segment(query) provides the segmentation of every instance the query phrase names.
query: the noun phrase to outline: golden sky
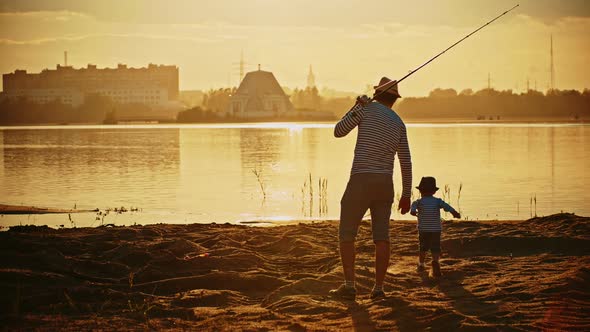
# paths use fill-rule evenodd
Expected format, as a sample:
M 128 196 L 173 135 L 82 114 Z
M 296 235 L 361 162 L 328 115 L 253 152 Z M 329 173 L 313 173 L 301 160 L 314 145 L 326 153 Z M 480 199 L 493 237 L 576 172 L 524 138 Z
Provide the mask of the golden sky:
M 309 65 L 313 66 L 318 86 L 363 93 L 366 85 L 376 83 L 381 76 L 401 77 L 493 17 L 519 3 L 520 7 L 468 39 L 402 83 L 400 93 L 404 96 L 426 95 L 433 88 L 478 89 L 486 87 L 489 71 L 492 86 L 497 89 L 525 90 L 528 78 L 532 89 L 547 90 L 549 82 L 549 47 L 551 33 L 554 41 L 555 82 L 558 89 L 583 89 L 590 86 L 590 0 L 479 0 L 349 1 L 327 0 L 225 0 L 207 1 L 185 0 L 112 0 L 90 1 L 66 0 L 0 0 L 0 73 L 6 73 L 22 68 L 34 73 L 63 62 L 63 51 L 68 50 L 68 64 L 83 68 L 89 63 L 104 67 L 114 67 L 121 62 L 138 68 L 149 63 L 174 64 L 180 67 L 180 90 L 214 88 L 237 84 L 239 58 L 242 50 L 250 71 L 260 62 L 263 69 L 273 72 L 281 84 L 292 88 L 305 86 Z

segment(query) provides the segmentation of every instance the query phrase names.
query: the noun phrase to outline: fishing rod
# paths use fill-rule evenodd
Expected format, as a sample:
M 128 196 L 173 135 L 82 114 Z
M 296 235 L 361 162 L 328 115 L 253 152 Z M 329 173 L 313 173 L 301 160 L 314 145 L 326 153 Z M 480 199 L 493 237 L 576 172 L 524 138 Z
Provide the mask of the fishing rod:
M 411 71 L 400 79 L 396 81 L 391 81 L 376 87 L 375 89 L 376 91 L 380 89 L 386 88 L 377 93 L 371 98 L 364 102 L 359 102 L 361 97 L 357 97 L 357 104 L 350 110 L 353 111 L 360 110 L 365 104 L 369 103 L 379 96 L 389 91 L 392 87 L 401 82 L 425 66 L 461 42 L 485 27 L 519 6 L 519 4 L 515 5 L 515 6 L 499 15 L 493 19 L 486 23 L 467 35 L 450 46 L 446 49 L 415 69 Z M 385 88 L 388 84 L 390 87 Z

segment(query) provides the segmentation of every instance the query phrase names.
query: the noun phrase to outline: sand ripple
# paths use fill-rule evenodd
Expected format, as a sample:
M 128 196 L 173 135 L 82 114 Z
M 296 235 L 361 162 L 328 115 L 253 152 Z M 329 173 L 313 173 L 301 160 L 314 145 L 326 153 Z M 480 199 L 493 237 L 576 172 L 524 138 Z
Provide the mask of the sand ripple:
M 385 285 L 387 298 L 373 302 L 367 297 L 373 282 L 373 247 L 368 223 L 364 223 L 359 234 L 357 265 L 358 298 L 356 302 L 339 302 L 326 297 L 328 290 L 339 285 L 342 279 L 337 244 L 337 222 L 327 222 L 271 227 L 254 227 L 224 224 L 160 225 L 129 227 L 66 229 L 55 230 L 44 227 L 18 227 L 0 234 L 0 317 L 7 329 L 70 330 L 143 330 L 147 329 L 230 330 L 280 330 L 303 331 L 346 330 L 372 331 L 455 330 L 491 331 L 502 330 L 590 330 L 590 267 L 590 220 L 567 213 L 519 222 L 446 222 L 443 238 L 443 278 L 437 281 L 415 271 L 417 240 L 415 224 L 406 222 L 392 222 L 392 258 Z

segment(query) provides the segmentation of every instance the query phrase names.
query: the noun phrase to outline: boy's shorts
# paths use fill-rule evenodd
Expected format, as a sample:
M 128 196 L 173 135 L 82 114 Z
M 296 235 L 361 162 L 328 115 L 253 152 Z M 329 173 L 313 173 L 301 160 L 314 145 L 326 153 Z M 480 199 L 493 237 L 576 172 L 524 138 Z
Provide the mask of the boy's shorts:
M 419 241 L 420 251 L 423 252 L 431 251 L 431 253 L 440 253 L 441 251 L 440 241 L 441 237 L 441 232 L 419 232 Z
M 339 231 L 339 238 L 340 242 L 349 242 L 355 240 L 362 219 L 368 209 L 371 211 L 371 221 L 373 241 L 389 241 L 389 223 L 394 196 L 392 175 L 386 174 L 360 173 L 351 176 L 341 200 L 341 209 Z

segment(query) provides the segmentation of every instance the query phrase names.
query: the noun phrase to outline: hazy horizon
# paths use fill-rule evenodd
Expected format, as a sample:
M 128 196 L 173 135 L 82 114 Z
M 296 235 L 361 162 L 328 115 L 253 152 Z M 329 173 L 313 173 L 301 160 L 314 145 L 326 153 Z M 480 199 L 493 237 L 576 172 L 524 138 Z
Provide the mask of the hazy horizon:
M 240 52 L 248 64 L 246 71 L 254 70 L 259 62 L 264 70 L 273 72 L 282 86 L 305 88 L 309 65 L 313 66 L 318 87 L 362 93 L 368 84 L 374 84 L 381 76 L 400 77 L 482 24 L 516 4 L 507 0 L 474 3 L 469 1 L 420 1 L 409 3 L 399 1 L 377 2 L 371 8 L 357 0 L 344 6 L 335 1 L 316 2 L 305 0 L 286 3 L 264 0 L 249 2 L 219 1 L 214 4 L 189 1 L 103 1 L 99 2 L 57 1 L 0 1 L 0 72 L 9 73 L 21 68 L 36 73 L 63 63 L 63 51 L 68 50 L 68 64 L 79 68 L 93 63 L 101 68 L 123 63 L 133 67 L 143 67 L 149 63 L 178 65 L 180 69 L 180 90 L 199 90 L 238 85 Z M 587 34 L 590 29 L 590 5 L 583 1 L 558 2 L 523 0 L 517 9 L 471 37 L 400 85 L 402 96 L 423 96 L 435 88 L 478 89 L 486 87 L 489 72 L 492 87 L 499 90 L 524 91 L 527 79 L 531 87 L 544 92 L 549 86 L 550 38 L 553 34 L 556 89 L 582 89 L 590 87 L 590 68 L 586 65 L 590 44 Z

